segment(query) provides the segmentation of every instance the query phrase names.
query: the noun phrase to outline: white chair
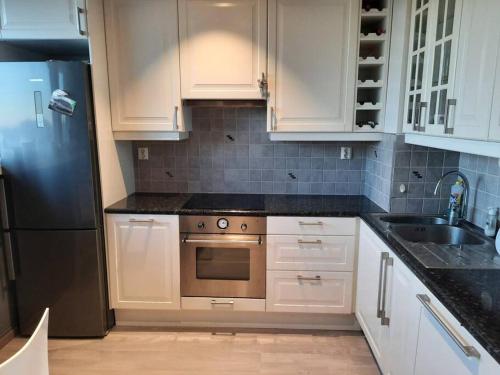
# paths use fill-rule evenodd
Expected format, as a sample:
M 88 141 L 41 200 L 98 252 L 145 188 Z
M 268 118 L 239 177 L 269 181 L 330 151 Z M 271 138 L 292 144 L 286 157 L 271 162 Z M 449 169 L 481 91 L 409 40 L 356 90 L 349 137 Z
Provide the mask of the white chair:
M 12 357 L 0 365 L 0 375 L 49 375 L 48 358 L 48 331 L 49 309 L 47 308 L 44 313 L 42 318 L 33 334 L 25 345 Z

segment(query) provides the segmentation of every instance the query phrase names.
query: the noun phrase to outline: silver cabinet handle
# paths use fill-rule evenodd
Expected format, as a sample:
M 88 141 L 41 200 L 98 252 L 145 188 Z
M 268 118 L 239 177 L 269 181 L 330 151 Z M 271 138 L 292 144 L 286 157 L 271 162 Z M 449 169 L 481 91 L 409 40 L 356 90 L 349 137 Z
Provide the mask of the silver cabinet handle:
M 297 244 L 322 244 L 322 241 L 320 240 L 312 240 L 308 241 L 299 239 L 297 242 L 299 243 Z
M 77 23 L 77 27 L 79 35 L 86 35 L 85 31 L 82 29 L 81 24 L 81 15 L 83 15 L 85 14 L 85 10 L 82 8 L 78 6 L 76 8 L 77 12 L 76 13 Z
M 425 126 L 426 121 L 422 121 L 424 117 L 423 114 L 423 109 L 426 109 L 427 107 L 427 102 L 422 102 L 420 103 L 419 112 L 418 129 L 416 129 L 420 132 L 425 132 Z M 425 113 L 427 113 L 426 111 Z M 423 123 L 424 125 L 422 125 Z
M 456 106 L 458 100 L 454 99 L 447 99 L 446 107 L 444 117 L 444 133 L 447 134 L 453 134 L 454 132 L 454 128 L 449 126 L 449 117 L 450 107 L 452 106 Z
M 305 277 L 301 275 L 297 275 L 297 279 L 300 281 L 319 281 L 321 280 L 321 276 L 317 275 L 313 277 Z
M 377 318 L 381 318 L 382 316 L 381 302 L 381 298 L 383 279 L 383 270 L 385 257 L 388 256 L 388 253 L 384 253 L 383 251 L 380 255 L 379 274 L 379 278 L 377 296 L 377 310 L 376 312 Z
M 386 316 L 386 305 L 387 283 L 387 278 L 388 268 L 389 266 L 393 266 L 393 258 L 389 257 L 389 253 L 384 253 L 384 274 L 381 295 L 382 293 L 381 302 L 381 318 L 380 316 L 382 326 L 388 326 L 390 322 L 390 318 Z
M 307 222 L 299 221 L 299 225 L 302 226 L 322 226 L 323 224 L 323 222 L 322 221 L 312 222 Z
M 184 237 L 182 240 L 183 243 L 196 243 L 217 244 L 255 244 L 260 245 L 262 244 L 262 240 L 260 237 L 256 240 L 227 240 L 205 239 L 189 239 L 188 237 Z
M 15 270 L 13 253 L 12 248 L 11 236 L 9 232 L 4 232 L 3 241 L 4 239 L 5 255 L 5 259 L 7 264 L 7 268 L 8 278 L 11 282 L 16 280 L 16 274 Z
M 173 125 L 173 131 L 178 130 L 178 106 L 175 106 L 174 108 Z
M 260 91 L 263 98 L 267 98 L 268 96 L 268 82 L 266 76 L 264 72 L 262 72 L 262 74 L 261 79 L 259 79 L 257 80 Z
M 230 300 L 232 301 L 223 301 L 211 300 L 211 305 L 234 305 L 234 301 Z
M 156 220 L 152 219 L 136 219 L 133 218 L 129 219 L 129 222 L 132 223 L 152 223 Z
M 432 304 L 429 297 L 424 294 L 417 294 L 416 297 L 423 305 L 426 309 L 440 325 L 457 345 L 467 357 L 480 358 L 480 354 L 474 347 L 469 345 L 460 335 L 458 335 L 450 324 Z
M 270 108 L 270 129 L 271 131 L 275 131 L 277 129 L 276 122 L 275 109 L 272 105 Z

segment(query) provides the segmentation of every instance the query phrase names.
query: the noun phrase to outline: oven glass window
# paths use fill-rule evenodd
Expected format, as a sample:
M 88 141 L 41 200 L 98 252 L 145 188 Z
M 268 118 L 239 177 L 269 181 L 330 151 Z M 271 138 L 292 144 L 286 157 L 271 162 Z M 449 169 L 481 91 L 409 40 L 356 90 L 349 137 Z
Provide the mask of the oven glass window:
M 248 281 L 250 278 L 250 249 L 242 248 L 225 248 L 199 247 L 196 250 L 196 275 L 197 279 L 237 280 L 244 280 Z

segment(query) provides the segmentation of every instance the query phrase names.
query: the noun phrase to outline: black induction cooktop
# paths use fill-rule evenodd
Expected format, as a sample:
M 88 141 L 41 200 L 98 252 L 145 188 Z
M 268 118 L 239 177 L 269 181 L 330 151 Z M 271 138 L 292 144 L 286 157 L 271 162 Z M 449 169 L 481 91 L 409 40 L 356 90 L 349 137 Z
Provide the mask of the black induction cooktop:
M 265 211 L 265 195 L 233 194 L 195 194 L 183 205 L 182 209 L 199 210 L 213 210 L 244 211 Z

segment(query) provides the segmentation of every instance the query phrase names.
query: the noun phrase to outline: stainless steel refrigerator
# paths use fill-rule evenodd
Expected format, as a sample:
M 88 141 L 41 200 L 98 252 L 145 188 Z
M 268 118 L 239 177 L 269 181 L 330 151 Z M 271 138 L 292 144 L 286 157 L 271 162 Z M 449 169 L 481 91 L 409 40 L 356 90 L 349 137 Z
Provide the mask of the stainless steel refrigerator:
M 113 322 L 113 315 L 107 304 L 106 270 L 98 168 L 89 65 L 81 62 L 48 61 L 44 62 L 26 62 L 0 63 L 0 162 L 4 178 L 6 195 L 2 211 L 7 213 L 2 228 L 15 287 L 20 334 L 31 335 L 46 306 L 50 308 L 49 335 L 57 337 L 103 337 Z

